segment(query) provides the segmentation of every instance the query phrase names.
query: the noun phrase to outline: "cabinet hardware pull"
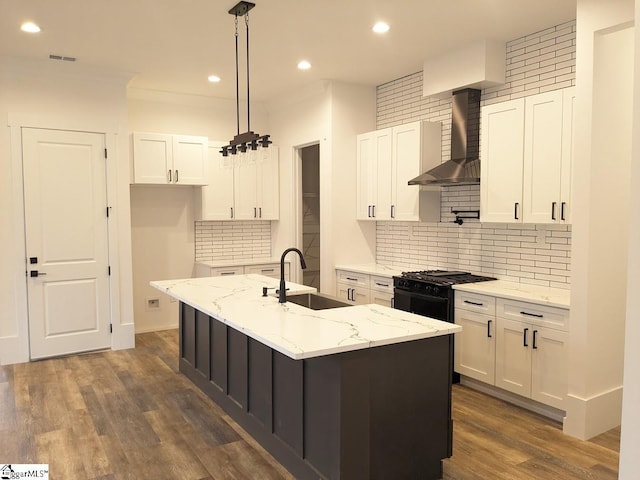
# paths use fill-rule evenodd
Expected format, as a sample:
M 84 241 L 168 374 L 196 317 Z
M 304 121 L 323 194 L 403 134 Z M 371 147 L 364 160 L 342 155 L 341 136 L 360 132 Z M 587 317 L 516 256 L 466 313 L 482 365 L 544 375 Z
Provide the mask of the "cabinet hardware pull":
M 395 205 L 391 205 L 391 217 L 392 219 L 395 218 Z
M 224 276 L 233 275 L 236 273 L 234 272 L 222 272 L 221 271 L 220 276 Z
M 487 336 L 488 338 L 492 338 L 491 332 L 491 328 L 492 320 L 488 320 L 487 325 Z
M 525 328 L 523 331 L 523 345 L 524 347 L 528 347 L 527 339 L 527 335 L 529 328 Z
M 534 330 L 533 333 L 533 340 L 532 347 L 533 349 L 537 349 L 537 335 L 538 331 L 536 330 Z
M 516 202 L 514 205 L 514 217 L 517 221 L 519 219 L 518 212 L 519 207 L 519 203 Z
M 259 218 L 262 218 L 262 210 L 260 206 L 259 209 Z
M 556 212 L 555 214 L 557 202 L 552 202 L 552 209 L 551 218 L 552 220 L 556 220 Z
M 483 306 L 483 303 L 474 302 L 472 301 L 464 300 L 464 303 L 473 305 L 478 306 Z
M 257 218 L 257 209 L 258 208 L 254 207 L 254 218 Z
M 376 206 L 374 205 L 372 205 L 372 217 L 375 218 L 376 214 L 375 215 L 375 210 Z
M 393 297 L 391 297 L 391 308 L 395 308 L 395 298 Z
M 234 218 L 234 216 L 233 207 L 230 207 L 230 218 Z
M 368 205 L 368 218 L 371 218 L 371 205 Z
M 539 318 L 543 318 L 543 315 L 541 314 L 536 314 L 530 313 L 523 311 L 521 311 L 520 314 L 533 317 Z
M 565 217 L 565 210 L 566 202 L 561 202 L 561 220 L 566 220 Z
M 349 277 L 346 277 L 347 280 L 354 281 L 358 281 L 358 279 Z
M 175 175 L 175 183 L 178 183 L 179 181 L 179 172 L 176 168 Z
M 261 269 L 261 272 L 274 272 L 274 269 L 272 268 L 268 269 Z
M 374 282 L 376 283 L 376 285 L 383 287 L 389 287 L 389 284 L 383 284 L 378 282 Z
M 172 183 L 172 172 L 170 168 L 168 171 L 168 182 L 171 183 Z

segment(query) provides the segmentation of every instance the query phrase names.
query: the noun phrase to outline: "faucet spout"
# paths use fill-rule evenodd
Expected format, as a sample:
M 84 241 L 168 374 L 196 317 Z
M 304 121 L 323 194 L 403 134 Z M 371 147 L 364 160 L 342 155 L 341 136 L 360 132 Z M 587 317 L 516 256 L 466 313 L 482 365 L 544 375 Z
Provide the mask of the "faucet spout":
M 279 303 L 286 303 L 286 289 L 284 267 L 284 262 L 286 255 L 290 252 L 295 252 L 299 255 L 300 259 L 301 268 L 306 270 L 306 263 L 304 257 L 302 253 L 299 249 L 295 248 L 287 248 L 282 254 L 280 262 L 280 273 L 279 296 Z

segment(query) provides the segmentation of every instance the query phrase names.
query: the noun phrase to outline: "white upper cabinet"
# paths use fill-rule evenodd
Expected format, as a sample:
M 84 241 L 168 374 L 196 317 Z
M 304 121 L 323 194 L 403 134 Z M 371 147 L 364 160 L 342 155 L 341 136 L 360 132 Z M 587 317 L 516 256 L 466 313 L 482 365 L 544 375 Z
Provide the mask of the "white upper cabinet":
M 279 148 L 273 145 L 266 149 L 260 148 L 251 155 L 230 155 L 224 158 L 220 153 L 221 142 L 211 142 L 209 148 L 209 184 L 196 193 L 196 218 L 200 220 L 275 220 L 279 218 Z
M 521 220 L 522 184 L 523 170 L 524 130 L 524 99 L 517 99 L 483 107 L 481 115 L 481 180 L 480 184 L 481 204 L 481 221 L 486 222 L 512 222 Z
M 487 106 L 482 109 L 481 174 L 481 220 L 487 222 L 569 223 L 570 201 L 574 88 L 553 91 Z
M 199 210 L 197 217 L 202 220 L 228 220 L 233 219 L 234 197 L 234 166 L 232 156 L 223 157 L 219 152 L 224 143 L 222 142 L 210 142 L 208 149 L 208 161 L 209 165 L 208 176 L 208 185 L 202 188 L 200 192 L 196 191 L 196 210 Z
M 205 185 L 207 180 L 207 148 L 208 142 L 207 137 L 148 133 L 132 133 L 133 149 L 134 183 L 139 184 Z
M 440 218 L 440 189 L 428 190 L 418 186 L 409 186 L 408 181 L 429 169 L 441 163 L 441 123 L 419 121 L 408 124 L 366 133 L 357 136 L 357 220 L 377 220 L 428 221 L 437 222 Z
M 563 89 L 563 123 L 561 172 L 560 195 L 560 213 L 558 219 L 559 223 L 571 223 L 571 190 L 573 166 L 574 125 L 575 99 L 576 99 L 575 88 Z
M 559 202 L 561 177 L 563 94 L 561 89 L 525 98 L 525 137 L 523 189 L 523 222 L 528 223 L 546 223 L 555 222 L 559 214 Z
M 182 135 L 174 135 L 172 139 L 174 183 L 188 185 L 206 185 L 207 179 L 208 147 L 208 141 L 207 137 L 190 136 Z

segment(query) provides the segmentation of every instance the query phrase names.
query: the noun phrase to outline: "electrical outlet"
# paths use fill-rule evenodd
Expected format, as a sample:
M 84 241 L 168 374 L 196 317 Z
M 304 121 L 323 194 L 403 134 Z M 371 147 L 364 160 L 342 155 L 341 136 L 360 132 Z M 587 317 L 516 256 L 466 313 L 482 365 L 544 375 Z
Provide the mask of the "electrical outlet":
M 147 309 L 156 309 L 160 308 L 160 304 L 159 299 L 147 299 Z

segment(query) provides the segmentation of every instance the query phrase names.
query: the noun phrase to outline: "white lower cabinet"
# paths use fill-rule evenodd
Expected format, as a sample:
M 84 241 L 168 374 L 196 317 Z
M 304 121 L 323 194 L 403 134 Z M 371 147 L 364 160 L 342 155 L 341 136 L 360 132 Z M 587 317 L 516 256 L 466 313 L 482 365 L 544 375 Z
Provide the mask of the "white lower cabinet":
M 563 410 L 568 387 L 567 364 L 567 349 L 569 318 L 569 310 L 466 292 L 455 291 L 455 323 L 463 327 L 463 331 L 455 336 L 454 363 L 455 371 L 461 374 L 544 404 Z
M 455 335 L 454 362 L 454 368 L 456 372 L 492 385 L 495 383 L 495 353 L 496 343 L 495 320 L 495 298 L 493 297 L 462 292 L 455 292 L 455 323 L 463 327 L 463 331 Z
M 524 302 L 498 299 L 496 310 L 496 365 L 495 386 L 559 409 L 565 409 L 564 403 L 568 386 L 567 370 L 568 310 L 544 307 Z M 555 325 L 560 328 L 551 328 L 544 326 L 547 316 L 552 317 Z M 515 320 L 505 316 L 514 316 L 515 311 L 521 318 Z M 565 318 L 564 322 L 557 324 L 558 318 Z
M 280 263 L 264 263 L 245 265 L 236 265 L 211 267 L 202 263 L 197 263 L 195 269 L 195 277 L 221 276 L 251 274 L 258 274 L 280 279 Z M 290 264 L 285 261 L 285 280 L 289 282 L 290 274 L 289 270 Z
M 346 270 L 336 270 L 336 296 L 353 304 L 368 304 L 372 303 L 389 307 L 393 307 L 393 279 L 389 277 L 365 274 Z
M 336 296 L 353 304 L 366 304 L 370 303 L 370 276 L 366 274 L 342 270 L 336 270 Z

